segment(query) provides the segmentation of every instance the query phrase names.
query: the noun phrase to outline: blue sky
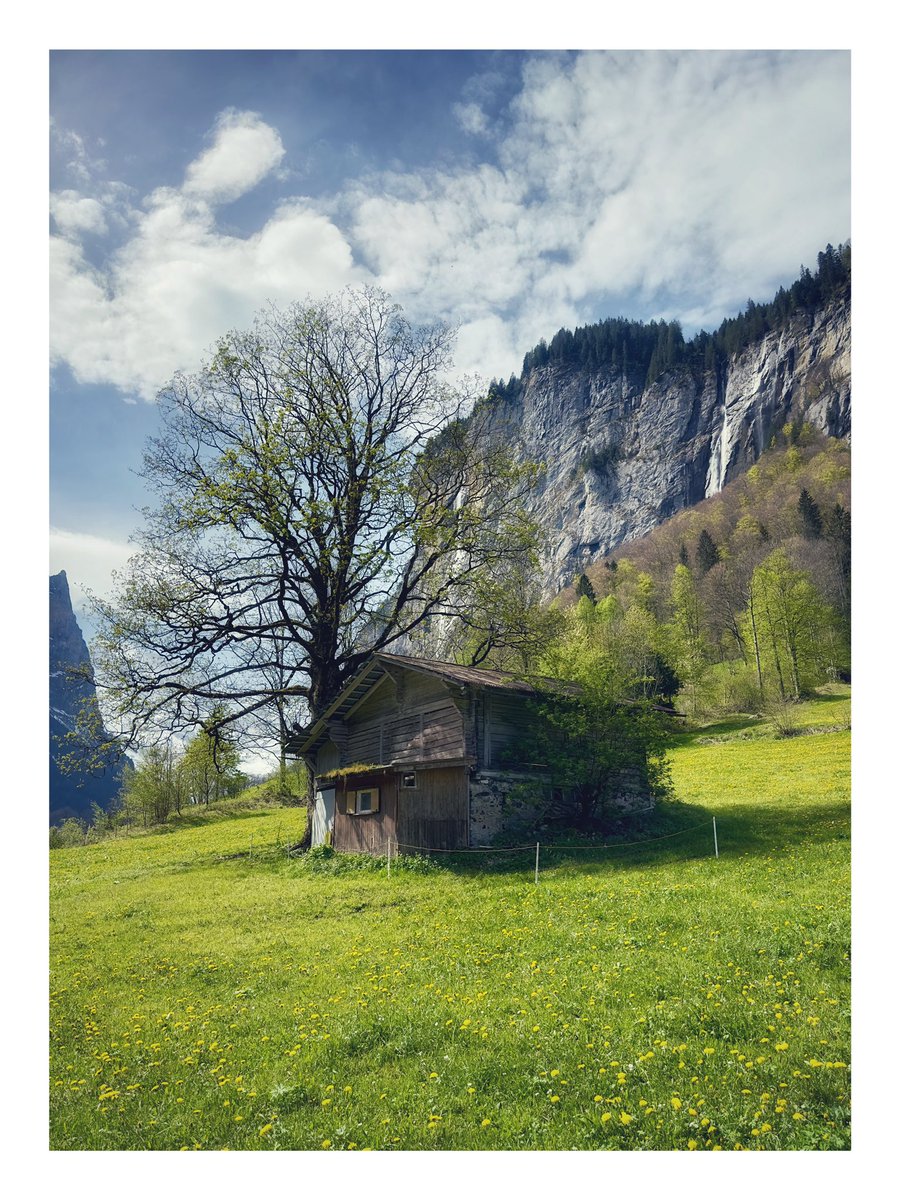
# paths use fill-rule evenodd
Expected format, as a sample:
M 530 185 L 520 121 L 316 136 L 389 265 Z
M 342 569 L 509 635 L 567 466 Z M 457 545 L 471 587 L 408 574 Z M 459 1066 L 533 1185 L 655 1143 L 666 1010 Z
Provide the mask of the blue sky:
M 123 564 L 144 497 L 138 475 L 142 443 L 156 429 L 155 393 L 177 369 L 194 370 L 218 334 L 248 324 L 257 309 L 368 282 L 385 287 L 415 320 L 442 318 L 459 327 L 456 368 L 488 378 L 518 371 L 523 354 L 542 336 L 609 315 L 680 318 L 688 333 L 738 310 L 749 297 L 765 301 L 823 246 L 849 237 L 849 54 L 839 51 L 752 52 L 244 51 L 64 51 L 51 54 L 51 570 L 66 568 L 79 606 L 82 584 L 105 591 L 112 567 Z

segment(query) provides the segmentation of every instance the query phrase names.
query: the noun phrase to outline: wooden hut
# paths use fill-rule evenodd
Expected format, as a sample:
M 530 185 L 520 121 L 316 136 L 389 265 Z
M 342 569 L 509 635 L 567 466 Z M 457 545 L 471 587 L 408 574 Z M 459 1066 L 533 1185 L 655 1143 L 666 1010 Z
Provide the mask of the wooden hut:
M 378 652 L 346 686 L 319 720 L 287 741 L 287 753 L 304 758 L 314 771 L 316 794 L 312 828 L 312 844 L 332 844 L 336 850 L 379 854 L 425 850 L 451 850 L 490 845 L 496 838 L 533 825 L 549 802 L 549 782 L 539 766 L 512 761 L 511 751 L 521 745 L 531 716 L 528 700 L 537 694 L 532 684 L 504 672 Z

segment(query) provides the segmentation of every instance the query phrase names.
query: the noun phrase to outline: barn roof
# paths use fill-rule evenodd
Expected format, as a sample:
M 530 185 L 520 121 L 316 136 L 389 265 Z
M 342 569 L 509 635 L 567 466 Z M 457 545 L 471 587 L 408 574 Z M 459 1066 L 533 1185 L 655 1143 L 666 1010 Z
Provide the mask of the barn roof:
M 532 684 L 511 673 L 498 670 L 463 666 L 445 662 L 377 651 L 365 666 L 347 684 L 318 721 L 305 730 L 299 730 L 285 743 L 286 752 L 300 756 L 309 755 L 328 739 L 328 723 L 344 718 L 389 673 L 391 667 L 398 667 L 437 677 L 448 683 L 530 695 L 537 694 L 538 689 Z M 556 680 L 546 679 L 547 689 L 571 691 L 575 686 Z

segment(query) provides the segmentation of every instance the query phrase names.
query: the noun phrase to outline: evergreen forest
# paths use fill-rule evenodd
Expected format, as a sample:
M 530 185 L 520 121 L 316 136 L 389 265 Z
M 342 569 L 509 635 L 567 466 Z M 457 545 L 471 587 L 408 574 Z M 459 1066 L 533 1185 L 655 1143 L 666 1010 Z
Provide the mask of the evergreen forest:
M 679 321 L 653 320 L 646 322 L 616 316 L 571 330 L 561 328 L 548 343 L 543 339 L 524 356 L 520 376 L 490 383 L 489 397 L 513 402 L 521 393 L 530 374 L 544 366 L 559 366 L 589 370 L 611 369 L 650 385 L 665 372 L 678 367 L 696 373 L 712 371 L 767 333 L 783 329 L 796 314 L 810 314 L 837 297 L 849 297 L 851 277 L 851 249 L 849 241 L 835 248 L 830 244 L 818 254 L 815 272 L 804 266 L 790 288 L 781 287 L 770 302 L 759 304 L 750 298 L 738 316 L 726 318 L 712 334 L 704 329 L 686 341 Z

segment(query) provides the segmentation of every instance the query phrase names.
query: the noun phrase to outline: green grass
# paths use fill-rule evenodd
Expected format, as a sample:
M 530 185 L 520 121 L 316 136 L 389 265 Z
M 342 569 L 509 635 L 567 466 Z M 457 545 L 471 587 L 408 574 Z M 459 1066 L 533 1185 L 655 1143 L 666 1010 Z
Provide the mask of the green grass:
M 814 696 L 795 704 L 789 704 L 786 709 L 795 733 L 801 735 L 817 732 L 836 732 L 849 730 L 851 721 L 850 688 L 846 684 L 834 683 L 818 688 Z M 775 723 L 761 714 L 738 713 L 705 723 L 678 737 L 680 744 L 702 744 L 740 739 L 770 738 L 779 736 Z
M 453 858 L 434 866 L 361 863 L 292 860 L 279 848 L 299 838 L 303 816 L 298 809 L 277 808 L 51 853 L 51 1145 L 59 1149 L 835 1149 L 849 1146 L 849 732 L 708 742 L 704 730 L 682 736 L 672 758 L 678 799 L 663 827 L 684 832 L 647 845 L 580 852 L 543 849 L 540 883 L 534 886 L 532 857 Z M 720 858 L 713 856 L 711 816 L 716 815 Z

